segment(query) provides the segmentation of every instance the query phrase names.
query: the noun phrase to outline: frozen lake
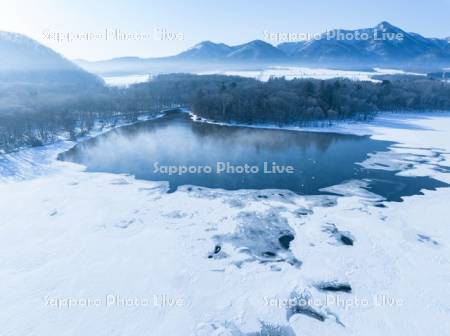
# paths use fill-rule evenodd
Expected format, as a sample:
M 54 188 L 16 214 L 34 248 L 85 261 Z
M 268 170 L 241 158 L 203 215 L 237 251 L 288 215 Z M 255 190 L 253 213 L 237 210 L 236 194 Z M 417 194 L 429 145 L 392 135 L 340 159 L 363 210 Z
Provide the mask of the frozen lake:
M 366 189 L 391 201 L 399 201 L 401 197 L 418 194 L 423 189 L 433 189 L 447 185 L 429 177 L 412 177 L 396 175 L 397 171 L 381 169 L 365 168 L 359 164 L 368 158 L 368 154 L 388 151 L 393 142 L 374 140 L 367 136 L 361 136 L 319 132 L 305 132 L 216 125 L 192 121 L 187 113 L 171 112 L 162 118 L 121 128 L 82 143 L 60 156 L 64 160 L 71 161 L 85 165 L 90 172 L 105 172 L 130 174 L 139 179 L 170 182 L 170 191 L 175 191 L 180 185 L 190 185 L 231 190 L 248 189 L 272 189 L 289 190 L 299 194 L 310 195 L 326 193 L 321 189 L 357 179 L 366 183 Z

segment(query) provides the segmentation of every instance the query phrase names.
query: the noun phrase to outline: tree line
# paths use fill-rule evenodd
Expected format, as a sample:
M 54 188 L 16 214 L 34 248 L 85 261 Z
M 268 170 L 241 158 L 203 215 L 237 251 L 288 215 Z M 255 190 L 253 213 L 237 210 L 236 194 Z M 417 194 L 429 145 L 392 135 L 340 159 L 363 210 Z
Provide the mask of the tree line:
M 132 85 L 126 89 L 103 86 L 85 88 L 55 85 L 34 85 L 28 84 L 14 85 L 0 84 L 0 150 L 8 151 L 25 146 L 36 146 L 51 142 L 61 135 L 72 139 L 87 133 L 94 128 L 113 126 L 120 121 L 136 121 L 140 115 L 158 114 L 163 109 L 180 106 L 187 107 L 200 117 L 216 121 L 251 124 L 303 125 L 315 123 L 325 123 L 348 119 L 368 120 L 378 111 L 445 110 L 450 110 L 450 83 L 429 78 L 408 78 L 375 82 L 344 79 L 333 79 L 327 80 L 274 78 L 264 82 L 253 79 L 234 76 L 212 75 L 171 74 L 158 76 L 149 82 Z
M 66 87 L 46 85 L 25 85 L 0 85 L 0 151 L 7 152 L 21 147 L 36 146 L 53 142 L 62 136 L 66 138 L 73 139 L 86 134 L 94 128 L 101 130 L 106 127 L 115 126 L 119 121 L 132 122 L 137 120 L 139 116 L 144 115 L 155 114 L 171 105 L 165 105 L 155 100 L 148 100 L 138 87 L 133 89 L 109 87 L 105 86 L 91 87 L 85 90 L 78 87 Z
M 285 125 L 303 125 L 318 122 L 332 122 L 336 120 L 351 119 L 367 120 L 373 117 L 377 111 L 446 110 L 450 110 L 450 83 L 426 78 L 418 78 L 402 80 L 384 80 L 380 82 L 362 81 L 353 81 L 349 79 L 333 79 L 327 80 L 301 79 L 287 80 L 283 78 L 273 78 L 266 82 L 246 78 L 221 76 L 169 75 L 159 77 L 149 85 L 158 87 L 162 96 L 171 94 L 186 105 L 199 117 L 225 122 L 237 122 L 249 124 L 266 123 Z

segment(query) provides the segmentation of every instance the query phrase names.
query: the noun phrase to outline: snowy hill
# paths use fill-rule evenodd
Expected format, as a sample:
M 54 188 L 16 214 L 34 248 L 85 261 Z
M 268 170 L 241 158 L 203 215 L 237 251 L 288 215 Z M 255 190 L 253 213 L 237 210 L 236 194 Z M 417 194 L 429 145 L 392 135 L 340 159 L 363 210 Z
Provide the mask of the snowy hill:
M 186 59 L 203 59 L 220 58 L 225 57 L 228 53 L 232 52 L 233 48 L 222 43 L 216 43 L 209 41 L 204 41 L 181 53 L 176 56 L 177 58 Z
M 277 60 L 281 60 L 286 58 L 286 54 L 270 44 L 260 40 L 255 40 L 247 43 L 235 46 L 231 46 L 221 43 L 214 43 L 209 41 L 205 41 L 198 44 L 184 52 L 181 53 L 175 56 L 176 59 L 190 60 L 194 61 L 198 60 L 233 61 L 245 61 L 256 60 L 260 61 Z
M 0 31 L 0 61 L 1 65 L 0 72 L 0 82 L 5 82 L 9 83 L 18 82 L 32 82 L 69 84 L 96 85 L 101 83 L 100 79 L 94 75 L 88 73 L 75 64 L 65 58 L 51 49 L 26 36 L 20 34 Z
M 233 47 L 233 51 L 225 57 L 230 60 L 243 60 L 252 61 L 256 60 L 260 61 L 277 60 L 282 60 L 286 59 L 286 55 L 280 50 L 274 47 L 270 44 L 260 40 L 256 40 L 237 46 Z

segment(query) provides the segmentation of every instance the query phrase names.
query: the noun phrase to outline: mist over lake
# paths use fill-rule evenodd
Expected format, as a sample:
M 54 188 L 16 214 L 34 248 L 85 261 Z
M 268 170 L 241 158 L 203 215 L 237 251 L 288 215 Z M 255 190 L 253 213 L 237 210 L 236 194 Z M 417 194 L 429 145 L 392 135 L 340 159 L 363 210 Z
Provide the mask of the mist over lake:
M 370 137 L 320 132 L 303 132 L 216 125 L 191 121 L 187 113 L 172 112 L 159 119 L 124 127 L 79 144 L 69 151 L 61 155 L 62 159 L 84 164 L 89 172 L 105 172 L 131 174 L 137 178 L 155 181 L 169 181 L 171 193 L 182 185 L 191 185 L 232 190 L 245 189 L 279 189 L 307 195 L 324 193 L 321 189 L 352 180 L 363 180 L 368 182 L 368 189 L 390 200 L 400 200 L 401 196 L 418 194 L 422 188 L 431 189 L 445 185 L 428 177 L 406 177 L 398 176 L 392 171 L 365 168 L 358 164 L 366 159 L 369 153 L 387 151 L 392 142 L 371 140 Z

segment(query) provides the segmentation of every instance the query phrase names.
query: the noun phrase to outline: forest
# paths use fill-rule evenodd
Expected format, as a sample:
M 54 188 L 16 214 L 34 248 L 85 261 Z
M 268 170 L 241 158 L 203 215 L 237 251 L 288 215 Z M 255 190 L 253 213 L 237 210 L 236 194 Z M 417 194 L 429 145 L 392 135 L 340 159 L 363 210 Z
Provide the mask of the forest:
M 148 84 L 149 90 L 160 97 L 171 96 L 191 109 L 197 116 L 217 121 L 247 123 L 245 124 L 266 123 L 282 125 L 307 125 L 318 121 L 333 122 L 337 120 L 353 119 L 364 120 L 371 118 L 379 111 L 450 110 L 450 83 L 426 78 L 400 80 L 384 80 L 380 82 L 360 81 L 353 81 L 349 79 L 335 79 L 327 80 L 301 79 L 287 80 L 283 78 L 274 78 L 266 82 L 240 77 L 183 75 L 163 75 Z
M 62 137 L 74 139 L 85 134 L 94 128 L 100 129 L 107 126 L 113 126 L 120 121 L 134 122 L 142 115 L 155 115 L 165 108 L 186 107 L 200 117 L 216 121 L 251 124 L 304 125 L 332 123 L 336 121 L 349 119 L 366 120 L 371 118 L 379 111 L 401 111 L 450 110 L 450 83 L 426 77 L 388 80 L 377 82 L 336 79 L 327 80 L 274 78 L 266 82 L 235 76 L 212 75 L 169 74 L 160 75 L 148 82 L 133 85 L 127 88 L 110 87 L 102 85 L 86 88 L 55 85 L 36 85 L 26 84 L 16 85 L 0 84 L 0 151 L 6 152 L 29 146 L 36 146 L 52 142 Z

